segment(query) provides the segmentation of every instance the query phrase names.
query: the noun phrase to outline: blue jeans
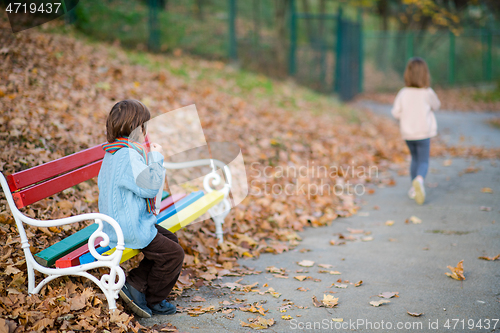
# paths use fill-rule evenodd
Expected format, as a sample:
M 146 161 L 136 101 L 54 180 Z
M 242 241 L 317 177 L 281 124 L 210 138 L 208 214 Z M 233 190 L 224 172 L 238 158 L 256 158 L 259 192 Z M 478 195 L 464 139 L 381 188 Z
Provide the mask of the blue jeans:
M 411 162 L 410 171 L 412 180 L 419 175 L 424 179 L 428 171 L 430 151 L 430 138 L 426 139 L 420 140 L 406 140 L 406 142 L 411 154 Z

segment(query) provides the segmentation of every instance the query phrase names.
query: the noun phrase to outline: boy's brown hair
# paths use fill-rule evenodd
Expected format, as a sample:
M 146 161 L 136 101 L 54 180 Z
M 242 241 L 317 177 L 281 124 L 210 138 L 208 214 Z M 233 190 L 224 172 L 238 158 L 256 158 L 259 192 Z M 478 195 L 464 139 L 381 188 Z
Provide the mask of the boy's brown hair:
M 145 132 L 144 124 L 151 119 L 150 111 L 144 104 L 137 100 L 124 100 L 117 103 L 113 106 L 108 116 L 106 123 L 106 135 L 109 143 L 113 142 L 120 137 L 129 137 L 133 131 L 141 126 L 142 131 Z
M 405 87 L 425 88 L 430 86 L 430 74 L 426 62 L 422 58 L 416 57 L 412 57 L 408 62 L 404 74 Z

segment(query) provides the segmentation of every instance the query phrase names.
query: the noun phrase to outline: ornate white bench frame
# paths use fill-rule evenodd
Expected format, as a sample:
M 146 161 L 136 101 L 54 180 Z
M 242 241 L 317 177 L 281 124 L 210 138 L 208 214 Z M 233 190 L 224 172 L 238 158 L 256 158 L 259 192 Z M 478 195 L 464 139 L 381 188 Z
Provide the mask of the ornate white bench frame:
M 5 176 L 1 173 L 0 182 L 8 204 L 16 223 L 21 240 L 21 245 L 25 255 L 28 277 L 28 293 L 36 294 L 49 282 L 59 277 L 69 275 L 86 277 L 95 283 L 103 292 L 107 299 L 110 312 L 116 309 L 116 299 L 125 282 L 125 274 L 120 265 L 122 254 L 125 248 L 123 234 L 119 225 L 112 217 L 99 213 L 90 213 L 53 220 L 37 220 L 29 217 L 19 211 L 15 204 Z M 88 242 L 90 251 L 97 260 L 95 262 L 67 268 L 51 268 L 40 265 L 35 259 L 30 250 L 30 245 L 24 228 L 23 223 L 38 227 L 55 227 L 87 220 L 93 220 L 98 224 L 98 228 L 89 238 Z M 187 162 L 177 163 L 164 163 L 165 169 L 180 169 L 208 165 L 212 166 L 212 172 L 205 176 L 203 181 L 205 192 L 211 192 L 215 190 L 211 185 L 216 186 L 221 185 L 221 176 L 215 172 L 215 165 L 223 170 L 226 181 L 221 191 L 224 195 L 223 201 L 208 210 L 216 226 L 216 233 L 219 243 L 223 243 L 223 234 L 222 225 L 231 208 L 228 198 L 232 180 L 229 168 L 221 161 L 209 159 L 204 159 Z M 101 247 L 109 246 L 109 236 L 103 232 L 103 221 L 109 223 L 114 229 L 118 238 L 116 250 L 113 254 L 104 256 L 99 254 L 94 248 L 94 242 L 99 237 L 104 238 L 100 243 Z M 106 267 L 110 269 L 109 274 L 104 274 L 98 279 L 86 271 L 101 267 Z M 35 286 L 35 270 L 47 275 L 39 284 Z

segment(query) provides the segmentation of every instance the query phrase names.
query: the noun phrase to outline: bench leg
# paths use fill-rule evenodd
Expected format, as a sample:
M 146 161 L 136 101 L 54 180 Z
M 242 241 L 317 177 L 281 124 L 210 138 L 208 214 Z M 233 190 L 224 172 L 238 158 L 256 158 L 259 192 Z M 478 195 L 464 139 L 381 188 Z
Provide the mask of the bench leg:
M 222 218 L 218 216 L 219 217 L 213 217 L 213 219 L 215 223 L 216 229 L 216 233 L 218 240 L 218 242 L 219 244 L 223 243 L 223 232 L 222 225 L 224 221 L 224 218 Z
M 222 244 L 224 240 L 223 237 L 223 232 L 222 225 L 224 222 L 224 220 L 229 213 L 231 208 L 229 200 L 225 197 L 220 203 L 209 209 L 209 212 L 211 217 L 215 223 L 216 229 L 216 233 L 218 240 L 218 244 Z
M 77 266 L 73 271 L 69 272 L 67 268 L 61 269 L 45 268 L 37 269 L 42 273 L 49 276 L 45 277 L 35 288 L 34 278 L 28 281 L 28 290 L 30 294 L 38 294 L 43 287 L 44 286 L 51 281 L 60 277 L 71 275 L 85 277 L 94 282 L 102 291 L 107 299 L 110 312 L 117 308 L 116 305 L 116 299 L 118 298 L 118 294 L 125 282 L 125 274 L 123 270 L 120 266 L 104 265 L 97 265 L 94 267 L 108 267 L 110 270 L 109 274 L 102 275 L 100 280 L 84 270 L 78 270 Z M 28 265 L 28 276 L 30 276 L 30 272 L 33 272 L 33 278 L 34 276 L 34 269 Z M 62 270 L 64 274 L 57 274 Z

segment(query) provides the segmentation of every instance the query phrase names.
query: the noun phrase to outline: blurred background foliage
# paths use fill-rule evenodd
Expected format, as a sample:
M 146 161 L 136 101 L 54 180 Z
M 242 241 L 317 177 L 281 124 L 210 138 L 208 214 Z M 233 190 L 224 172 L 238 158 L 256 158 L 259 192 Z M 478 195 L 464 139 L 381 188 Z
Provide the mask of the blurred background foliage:
M 178 54 L 187 53 L 205 58 L 232 61 L 244 68 L 278 78 L 294 77 L 300 83 L 326 93 L 339 92 L 347 81 L 353 90 L 345 99 L 349 99 L 360 91 L 379 92 L 394 90 L 402 86 L 402 73 L 408 59 L 413 56 L 421 56 L 427 60 L 433 77 L 433 84 L 442 87 L 493 84 L 500 79 L 500 1 L 496 0 L 86 0 L 80 2 L 66 21 L 81 31 L 98 39 L 112 41 L 130 48 Z M 352 74 L 350 78 L 339 72 L 344 67 Z M 341 61 L 342 56 L 351 59 L 349 63 Z M 345 21 L 343 31 L 338 27 Z

